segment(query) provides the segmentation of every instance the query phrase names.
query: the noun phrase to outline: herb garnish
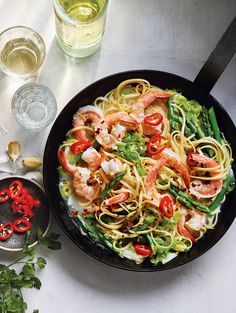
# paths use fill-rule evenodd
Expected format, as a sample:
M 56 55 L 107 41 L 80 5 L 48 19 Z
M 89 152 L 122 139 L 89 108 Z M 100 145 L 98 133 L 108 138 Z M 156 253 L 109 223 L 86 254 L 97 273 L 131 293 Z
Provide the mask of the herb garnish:
M 42 232 L 38 230 L 37 238 L 38 236 L 37 244 L 30 248 L 28 240 L 27 240 L 22 252 L 21 256 L 13 262 L 7 265 L 0 264 L 0 313 L 24 313 L 27 308 L 27 304 L 24 299 L 22 292 L 22 288 L 35 288 L 39 290 L 41 286 L 41 281 L 36 277 L 37 273 L 37 269 L 43 269 L 46 265 L 46 260 L 42 257 L 36 255 L 36 250 L 39 245 L 45 245 L 48 249 L 53 250 L 61 249 L 61 244 L 58 240 L 60 235 L 52 233 L 48 236 L 44 237 Z M 23 263 L 23 266 L 18 274 L 12 266 L 18 265 Z M 33 313 L 39 313 L 39 310 L 34 310 Z M 29 232 L 28 237 L 29 239 Z

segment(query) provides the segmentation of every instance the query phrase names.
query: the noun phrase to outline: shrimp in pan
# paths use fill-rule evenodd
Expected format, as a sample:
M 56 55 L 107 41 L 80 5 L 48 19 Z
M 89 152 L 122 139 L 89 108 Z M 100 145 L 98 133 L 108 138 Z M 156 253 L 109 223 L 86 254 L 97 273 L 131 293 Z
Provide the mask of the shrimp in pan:
M 191 159 L 199 164 L 203 164 L 206 169 L 209 169 L 209 173 L 212 179 L 209 183 L 204 183 L 200 180 L 194 180 L 191 182 L 190 193 L 194 195 L 199 198 L 210 198 L 215 196 L 221 191 L 222 187 L 222 180 L 216 179 L 213 178 L 220 174 L 219 173 L 220 166 L 218 165 L 216 161 L 206 156 L 198 154 L 199 153 L 191 153 Z

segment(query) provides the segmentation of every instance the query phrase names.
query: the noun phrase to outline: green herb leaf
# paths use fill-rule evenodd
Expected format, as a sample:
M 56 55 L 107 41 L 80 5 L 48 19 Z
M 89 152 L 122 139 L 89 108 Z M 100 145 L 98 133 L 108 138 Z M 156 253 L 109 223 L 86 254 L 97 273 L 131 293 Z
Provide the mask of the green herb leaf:
M 43 269 L 46 265 L 46 260 L 42 257 L 38 257 L 37 260 L 37 265 L 39 269 Z
M 48 249 L 52 250 L 56 250 L 61 249 L 61 244 L 58 240 L 58 239 L 60 236 L 59 234 L 51 233 L 50 235 L 45 237 L 41 239 L 42 244 L 46 245 Z
M 57 241 L 60 235 L 53 233 L 46 237 L 43 237 L 43 233 L 40 229 L 37 232 L 37 238 L 38 240 L 36 245 L 32 247 L 29 246 L 29 232 L 27 235 L 27 239 L 24 247 L 22 251 L 22 255 L 16 260 L 8 265 L 0 264 L 0 313 L 24 313 L 27 308 L 27 305 L 23 298 L 21 288 L 32 288 L 41 289 L 41 282 L 36 276 L 36 266 L 40 269 L 44 268 L 46 264 L 46 260 L 42 257 L 38 257 L 35 261 L 35 251 L 39 244 L 44 244 L 50 248 L 55 250 L 62 245 Z M 11 267 L 22 263 L 24 264 L 19 274 Z M 38 310 L 34 310 L 34 313 L 40 312 Z
M 126 171 L 122 171 L 116 175 L 110 183 L 108 183 L 103 191 L 100 195 L 99 197 L 102 198 L 106 196 L 113 188 L 125 175 L 126 173 Z

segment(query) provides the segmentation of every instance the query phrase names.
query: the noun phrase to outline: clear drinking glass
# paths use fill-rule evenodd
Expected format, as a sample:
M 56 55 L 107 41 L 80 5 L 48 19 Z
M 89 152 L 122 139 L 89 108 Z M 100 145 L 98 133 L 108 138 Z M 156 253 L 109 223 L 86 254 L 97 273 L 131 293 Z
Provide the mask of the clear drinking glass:
M 46 52 L 44 41 L 38 33 L 31 29 L 23 26 L 15 26 L 7 29 L 0 34 L 0 65 L 3 72 L 9 76 L 22 80 L 28 80 L 33 79 L 37 76 L 38 72 L 42 65 L 44 61 Z
M 56 100 L 54 95 L 50 89 L 44 85 L 35 83 L 30 83 L 24 85 L 17 90 L 14 95 L 12 99 L 12 111 L 15 118 L 21 125 L 28 129 L 35 131 L 41 130 L 47 126 L 53 121 L 56 116 L 57 110 L 57 105 Z
M 56 36 L 60 47 L 65 53 L 73 57 L 86 57 L 92 54 L 100 47 L 102 40 L 105 28 L 108 0 L 54 0 L 54 6 L 56 26 Z

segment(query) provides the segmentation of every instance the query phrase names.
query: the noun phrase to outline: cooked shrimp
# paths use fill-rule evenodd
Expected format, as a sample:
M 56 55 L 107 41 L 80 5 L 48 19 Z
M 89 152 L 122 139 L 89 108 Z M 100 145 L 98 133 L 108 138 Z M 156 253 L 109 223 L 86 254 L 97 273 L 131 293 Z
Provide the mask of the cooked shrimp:
M 192 233 L 193 232 L 198 231 L 202 228 L 206 221 L 206 214 L 201 212 L 198 210 L 194 208 L 192 209 L 194 210 L 188 210 L 188 212 L 191 216 L 191 218 L 186 222 L 185 223 L 186 228 Z
M 127 129 L 133 130 L 137 128 L 138 122 L 132 118 L 127 114 L 123 112 L 116 112 L 118 113 L 114 113 L 106 115 L 100 122 L 96 124 L 95 130 L 96 136 L 96 140 L 102 145 L 104 149 L 116 149 L 117 138 L 118 139 L 119 139 L 123 138 L 126 130 Z M 114 130 L 112 135 L 109 131 L 111 129 L 110 128 L 118 122 L 123 125 L 125 128 L 125 132 L 123 128 L 121 131 L 121 136 L 119 136 L 119 131 L 118 129 L 118 134 L 114 133 Z M 121 125 L 119 126 L 122 127 Z
M 86 199 L 90 201 L 93 200 L 94 197 L 96 193 L 96 186 L 94 185 L 88 185 L 88 181 L 89 181 L 91 175 L 91 171 L 87 168 L 77 167 L 77 169 L 74 174 L 73 181 L 73 186 L 75 190 L 75 192 L 78 196 Z
M 166 100 L 170 98 L 170 93 L 163 91 L 150 91 L 140 97 L 137 101 L 137 102 L 133 104 L 132 113 L 137 119 L 138 121 L 142 121 L 145 116 L 145 108 L 146 108 L 155 101 L 155 100 L 160 99 Z
M 130 117 L 127 113 L 121 112 L 117 112 L 115 113 L 109 114 L 104 117 L 105 121 L 110 129 L 114 124 L 118 123 L 124 126 L 125 126 L 126 129 L 130 130 L 134 130 L 137 128 L 138 124 L 138 122 L 134 119 Z
M 190 189 L 189 188 L 190 193 L 194 195 L 199 198 L 210 198 L 215 196 L 221 191 L 222 187 L 222 180 L 216 179 L 213 178 L 218 175 L 219 173 L 219 164 L 214 160 L 206 156 L 195 153 L 191 153 L 191 158 L 192 160 L 204 165 L 206 168 L 211 169 L 209 172 L 210 176 L 214 179 L 211 180 L 209 184 L 208 183 L 204 183 L 200 180 L 196 180 L 198 179 L 192 181 Z
M 88 149 L 83 152 L 82 156 L 82 160 L 89 164 L 88 165 L 89 169 L 93 172 L 97 170 L 101 164 L 104 158 L 104 156 L 97 152 L 93 147 L 89 147 Z
M 129 192 L 125 192 L 127 191 L 123 192 L 122 192 L 117 195 L 114 196 L 106 200 L 105 199 L 105 204 L 108 206 L 110 206 L 124 201 L 128 199 L 129 197 Z
M 95 125 L 100 122 L 103 118 L 103 113 L 100 109 L 96 107 L 91 105 L 87 105 L 79 109 L 74 116 L 73 121 L 73 125 L 74 127 L 83 126 L 90 126 L 91 128 L 95 128 Z M 83 140 L 87 139 L 86 136 L 86 131 L 83 129 L 74 132 L 75 138 L 79 140 Z
M 108 129 L 108 125 L 107 125 L 104 120 L 96 125 L 95 130 L 96 135 L 95 137 L 96 139 L 102 146 L 105 150 L 107 149 L 111 150 L 110 149 L 116 150 L 117 148 L 116 143 L 117 145 L 117 140 L 115 136 L 109 133 Z
M 161 133 L 162 125 L 160 124 L 156 126 L 148 125 L 146 123 L 142 122 L 142 126 L 143 134 L 148 135 L 154 135 L 160 133 Z
M 167 165 L 171 166 L 171 167 L 179 173 L 182 177 L 186 186 L 188 187 L 190 184 L 190 179 L 188 171 L 184 164 L 181 161 L 178 155 L 173 151 L 171 149 L 165 148 L 161 153 L 160 155 L 153 156 L 154 159 L 160 158 L 160 156 L 162 157 L 166 157 L 167 159 Z
M 119 140 L 120 139 L 124 138 L 126 133 L 126 128 L 118 123 L 116 123 L 112 128 L 111 133 L 114 137 L 115 135 L 115 138 Z
M 167 160 L 168 159 L 163 157 L 158 160 L 157 161 L 155 165 L 149 170 L 146 178 L 145 189 L 145 191 L 149 194 L 151 194 L 154 188 L 155 188 L 155 184 L 159 170 L 160 170 Z
M 73 176 L 73 175 L 76 170 L 76 166 L 70 164 L 67 157 L 67 147 L 66 149 L 62 148 L 61 147 L 58 151 L 58 158 L 59 162 L 62 167 L 69 175 Z
M 122 170 L 122 163 L 119 159 L 115 158 L 117 159 L 112 159 L 108 161 L 105 161 L 101 163 L 101 166 L 106 175 L 111 177 L 113 176 Z

